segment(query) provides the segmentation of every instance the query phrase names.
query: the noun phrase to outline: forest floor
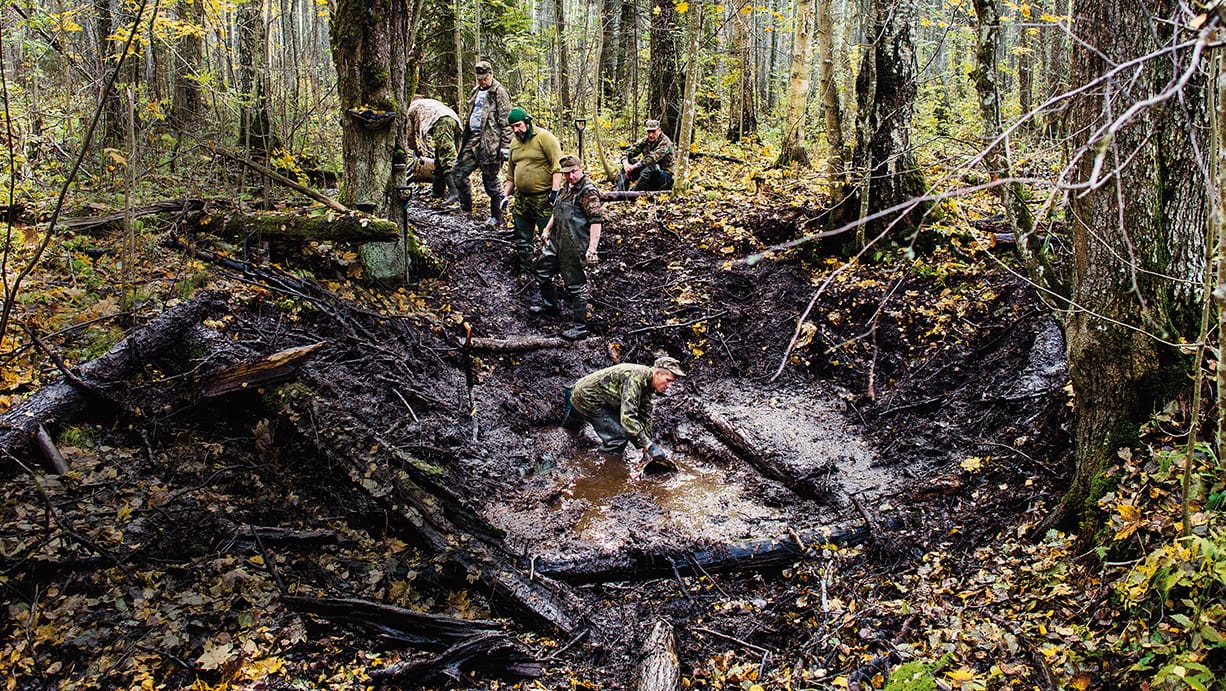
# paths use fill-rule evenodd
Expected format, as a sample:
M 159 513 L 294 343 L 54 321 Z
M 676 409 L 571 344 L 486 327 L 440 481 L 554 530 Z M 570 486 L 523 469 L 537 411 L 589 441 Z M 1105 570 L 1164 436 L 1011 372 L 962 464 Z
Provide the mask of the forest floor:
M 363 599 L 465 618 L 495 619 L 544 666 L 540 677 L 523 682 L 483 669 L 451 685 L 460 688 L 632 688 L 644 639 L 659 619 L 673 626 L 684 683 L 691 688 L 878 688 L 908 660 L 947 657 L 920 670 L 957 689 L 968 678 L 999 688 L 1049 688 L 1062 659 L 993 613 L 971 626 L 957 598 L 988 591 L 1000 555 L 1032 549 L 1024 536 L 1058 498 L 1068 461 L 1070 412 L 1060 330 L 1032 289 L 1010 271 L 1010 247 L 995 248 L 952 213 L 925 230 L 944 235 L 939 249 L 920 253 L 892 244 L 870 263 L 849 265 L 830 248 L 795 249 L 749 265 L 743 257 L 802 233 L 817 212 L 761 189 L 755 207 L 739 196 L 713 193 L 612 206 L 592 286 L 593 337 L 573 344 L 508 351 L 464 347 L 465 324 L 478 339 L 555 335 L 566 324 L 530 314 L 536 286 L 515 276 L 509 232 L 415 201 L 410 218 L 443 267 L 441 274 L 395 290 L 353 284 L 354 253 L 338 245 L 314 246 L 245 272 L 215 267 L 153 243 L 144 250 L 180 271 L 140 278 L 153 301 L 173 307 L 201 286 L 225 290 L 225 306 L 203 322 L 213 337 L 166 358 L 122 388 L 128 414 L 74 423 L 56 436 L 73 469 L 64 477 L 20 471 L 3 487 L 0 577 L 8 607 L 0 611 L 5 688 L 363 688 L 371 671 L 424 656 L 369 631 L 294 612 L 284 594 Z M 501 609 L 478 582 L 453 577 L 443 558 L 414 546 L 381 499 L 376 468 L 392 449 L 440 468 L 443 484 L 495 527 L 530 578 L 554 568 L 574 595 L 576 628 L 565 635 Z M 561 430 L 561 387 L 612 362 L 649 362 L 660 353 L 679 357 L 688 373 L 656 406 L 655 428 L 678 468 L 630 478 L 625 463 L 596 455 L 592 436 Z M 261 390 L 205 402 L 189 396 L 199 372 L 313 342 L 324 345 L 296 374 L 314 402 L 304 423 Z M 85 251 L 112 241 L 81 236 L 59 249 L 71 276 L 41 276 L 28 292 L 78 319 L 118 311 L 122 293 L 86 310 L 71 306 L 88 274 L 117 271 L 110 256 Z M 797 553 L 784 564 L 691 568 L 684 558 L 792 541 Z M 82 361 L 117 327 L 104 321 L 50 340 Z M 251 538 L 250 525 L 326 533 L 322 541 L 267 545 Z M 346 460 L 312 437 L 347 426 L 364 429 L 369 446 L 349 446 Z M 55 374 L 45 366 L 9 376 L 11 403 Z M 635 576 L 654 556 L 673 561 L 673 573 Z M 40 358 L 30 347 L 9 360 L 12 373 Z M 1035 601 L 1015 605 L 1027 619 L 1052 618 Z M 565 577 L 573 567 L 621 577 Z M 21 318 L 33 320 L 39 304 L 26 304 Z M 1048 559 L 1071 560 L 1061 545 Z M 217 347 L 202 362 L 201 343 Z

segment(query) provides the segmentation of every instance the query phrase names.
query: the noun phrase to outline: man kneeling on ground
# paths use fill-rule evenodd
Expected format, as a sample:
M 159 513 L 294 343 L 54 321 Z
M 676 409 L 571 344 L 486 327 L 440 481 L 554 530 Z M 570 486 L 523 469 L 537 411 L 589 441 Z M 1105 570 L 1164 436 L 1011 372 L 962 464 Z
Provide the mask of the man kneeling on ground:
M 664 394 L 675 380 L 685 375 L 677 359 L 664 356 L 656 359 L 652 366 L 628 363 L 614 365 L 589 374 L 578 380 L 569 393 L 566 419 L 562 425 L 568 429 L 579 431 L 585 423 L 590 423 L 602 442 L 599 452 L 617 455 L 622 454 L 630 441 L 643 452 L 642 458 L 635 466 L 632 475 L 637 476 L 647 464 L 653 461 L 667 462 L 667 455 L 663 448 L 651 440 L 652 394 Z

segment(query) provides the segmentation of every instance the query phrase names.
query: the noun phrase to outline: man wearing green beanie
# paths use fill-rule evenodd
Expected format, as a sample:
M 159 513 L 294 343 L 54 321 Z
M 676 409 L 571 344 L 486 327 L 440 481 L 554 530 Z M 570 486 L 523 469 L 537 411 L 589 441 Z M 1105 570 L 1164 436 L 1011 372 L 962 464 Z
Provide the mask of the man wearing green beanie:
M 513 221 L 515 232 L 515 245 L 518 273 L 530 276 L 533 266 L 536 236 L 542 232 L 552 213 L 552 205 L 562 184 L 563 177 L 560 165 L 562 151 L 557 137 L 546 129 L 535 125 L 531 116 L 522 108 L 516 107 L 511 109 L 507 119 L 513 135 L 510 147 L 506 178 L 503 184 L 503 205 L 507 204 L 514 193 Z

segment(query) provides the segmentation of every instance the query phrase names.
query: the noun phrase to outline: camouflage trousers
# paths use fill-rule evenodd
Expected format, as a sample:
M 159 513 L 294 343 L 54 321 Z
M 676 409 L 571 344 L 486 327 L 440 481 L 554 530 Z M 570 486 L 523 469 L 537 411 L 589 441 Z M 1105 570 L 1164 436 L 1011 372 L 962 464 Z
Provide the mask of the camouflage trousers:
M 502 219 L 501 205 L 502 197 L 499 175 L 502 166 L 501 162 L 485 163 L 478 163 L 478 140 L 470 136 L 459 153 L 453 172 L 453 176 L 459 201 L 462 209 L 469 212 L 473 210 L 473 196 L 469 178 L 473 171 L 480 167 L 485 192 L 489 198 L 490 216 L 500 223 Z
M 528 194 L 517 191 L 514 196 L 512 214 L 515 237 L 514 241 L 520 269 L 525 272 L 532 271 L 537 238 L 542 233 L 552 214 L 552 207 L 549 202 L 548 193 Z
M 457 155 L 457 142 L 460 136 L 460 131 L 458 123 L 449 117 L 441 117 L 429 130 L 426 138 L 433 150 L 434 162 L 436 171 L 441 169 L 444 174 L 450 172 L 456 161 Z

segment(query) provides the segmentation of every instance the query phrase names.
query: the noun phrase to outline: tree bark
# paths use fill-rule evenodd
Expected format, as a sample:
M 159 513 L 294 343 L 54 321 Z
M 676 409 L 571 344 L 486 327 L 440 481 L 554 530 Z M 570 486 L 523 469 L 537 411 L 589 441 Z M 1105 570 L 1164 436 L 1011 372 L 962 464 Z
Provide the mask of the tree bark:
M 238 5 L 236 13 L 239 62 L 238 79 L 240 106 L 240 117 L 238 143 L 244 150 L 270 152 L 279 145 L 272 131 L 272 123 L 267 104 L 266 52 L 266 35 L 262 0 L 248 0 Z
M 909 140 L 917 87 L 917 64 L 911 33 L 915 12 L 915 0 L 872 0 L 868 31 L 875 38 L 864 54 L 857 79 L 858 121 L 856 146 L 853 158 L 855 167 L 863 177 L 854 192 L 857 196 L 861 218 L 877 211 L 897 205 L 924 192 L 925 184 Z M 862 226 L 857 234 L 855 245 L 863 247 L 868 236 L 890 227 L 906 232 L 913 230 L 925 209 L 917 208 L 904 217 L 885 219 Z
M 1027 203 L 1026 191 L 1021 183 L 1009 180 L 1013 175 L 1009 149 L 1009 137 L 1002 138 L 1001 91 L 997 79 L 999 73 L 997 59 L 1000 48 L 1001 30 L 998 0 L 973 0 L 976 16 L 976 31 L 977 45 L 975 66 L 971 75 L 976 87 L 983 130 L 984 161 L 992 180 L 1002 181 L 994 190 L 1001 202 L 1015 239 L 1018 252 L 1033 280 L 1044 289 L 1061 294 L 1065 291 L 1058 286 L 1056 276 L 1036 234 L 1034 220 Z
M 811 87 L 813 10 L 812 0 L 796 0 L 795 4 L 792 55 L 787 107 L 784 126 L 784 133 L 780 151 L 775 163 L 780 166 L 795 163 L 808 168 L 810 164 L 806 143 L 807 124 L 806 111 Z
M 654 5 L 650 28 L 650 71 L 651 75 L 648 92 L 647 117 L 660 119 L 661 129 L 671 138 L 675 140 L 678 133 L 684 86 L 679 64 L 679 52 L 678 44 L 680 32 L 675 5 L 670 0 L 662 0 Z
M 556 87 L 559 98 L 559 106 L 558 111 L 560 124 L 566 125 L 570 123 L 573 118 L 573 105 L 570 89 L 570 79 L 569 56 L 565 32 L 566 31 L 565 5 L 564 0 L 553 0 L 557 62 Z M 556 131 L 562 131 L 561 127 Z
M 673 627 L 663 620 L 657 620 L 642 647 L 640 655 L 640 661 L 636 676 L 635 691 L 675 691 L 679 688 L 681 677 L 679 660 L 676 652 Z
M 201 33 L 187 32 L 179 39 L 174 56 L 174 97 L 171 115 L 171 121 L 180 134 L 189 131 L 201 122 L 203 115 L 203 105 L 199 83 L 196 78 L 200 75 L 203 52 L 203 41 Z M 204 19 L 203 0 L 186 0 L 177 5 L 178 18 L 183 24 L 203 29 Z
M 677 140 L 677 180 L 674 188 L 684 190 L 688 187 L 695 127 L 697 86 L 702 74 L 701 65 L 700 44 L 705 14 L 706 3 L 698 3 L 688 8 L 687 37 L 687 59 L 685 75 L 685 86 L 679 134 Z
M 1137 443 L 1140 423 L 1185 387 L 1188 362 L 1168 343 L 1195 336 L 1199 312 L 1197 291 L 1205 264 L 1206 185 L 1191 137 L 1204 141 L 1205 82 L 1202 75 L 1193 73 L 1178 98 L 1132 112 L 1126 121 L 1117 120 L 1134 105 L 1159 94 L 1189 67 L 1187 50 L 1154 59 L 1084 92 L 1071 104 L 1070 121 L 1077 153 L 1069 174 L 1077 192 L 1072 195 L 1071 213 L 1074 250 L 1072 299 L 1075 306 L 1066 319 L 1070 371 L 1076 406 L 1076 466 L 1071 485 L 1045 527 L 1067 523 L 1065 519 L 1090 518 L 1101 490 L 1095 490 L 1097 477 L 1120 449 Z M 1118 65 L 1173 43 L 1172 28 L 1180 26 L 1178 1 L 1076 0 L 1074 25 L 1081 33 L 1072 63 L 1072 83 L 1085 85 Z M 1082 525 L 1082 537 L 1091 537 L 1097 522 L 1086 520 Z
M 733 31 L 732 50 L 734 65 L 734 79 L 731 85 L 729 123 L 727 134 L 728 141 L 737 142 L 747 137 L 755 136 L 757 129 L 755 98 L 751 27 L 753 10 L 752 3 L 734 6 L 732 22 Z
M 827 149 L 826 170 L 832 195 L 832 206 L 837 206 L 842 199 L 847 185 L 845 162 L 847 158 L 845 138 L 843 132 L 843 116 L 835 73 L 836 55 L 834 44 L 833 0 L 817 0 L 818 88 L 821 95 L 822 112 L 825 124 Z

